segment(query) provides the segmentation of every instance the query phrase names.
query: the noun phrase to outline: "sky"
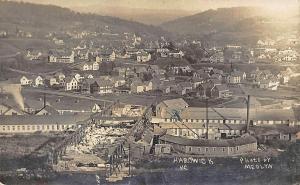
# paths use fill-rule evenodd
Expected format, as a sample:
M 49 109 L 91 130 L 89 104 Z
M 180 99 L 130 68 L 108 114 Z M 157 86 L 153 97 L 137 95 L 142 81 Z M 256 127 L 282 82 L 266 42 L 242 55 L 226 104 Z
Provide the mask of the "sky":
M 297 6 L 297 0 L 21 0 L 25 2 L 30 2 L 44 4 L 52 4 L 65 7 L 78 7 L 82 6 L 82 7 L 94 5 L 97 6 L 109 6 L 109 7 L 113 6 L 133 8 L 146 9 L 173 9 L 171 10 L 178 9 L 192 11 L 212 9 L 223 7 L 248 6 L 262 6 L 267 7 L 271 9 L 285 9 Z M 13 0 L 16 1 L 21 1 L 19 0 Z

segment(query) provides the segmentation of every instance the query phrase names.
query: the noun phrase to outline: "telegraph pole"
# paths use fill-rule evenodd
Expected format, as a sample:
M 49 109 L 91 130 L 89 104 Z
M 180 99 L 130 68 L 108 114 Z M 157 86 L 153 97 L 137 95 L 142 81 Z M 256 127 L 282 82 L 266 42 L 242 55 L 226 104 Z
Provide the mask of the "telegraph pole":
M 208 129 L 209 131 L 208 127 L 209 123 L 208 116 L 208 98 L 206 98 L 206 139 L 208 139 Z
M 250 122 L 249 124 L 250 109 L 250 95 L 248 95 L 247 104 L 247 121 L 246 125 L 247 123 L 246 132 L 249 132 L 249 126 Z
M 131 175 L 131 155 L 130 157 L 131 147 L 129 143 L 129 149 L 128 156 L 129 170 L 128 168 L 129 178 Z

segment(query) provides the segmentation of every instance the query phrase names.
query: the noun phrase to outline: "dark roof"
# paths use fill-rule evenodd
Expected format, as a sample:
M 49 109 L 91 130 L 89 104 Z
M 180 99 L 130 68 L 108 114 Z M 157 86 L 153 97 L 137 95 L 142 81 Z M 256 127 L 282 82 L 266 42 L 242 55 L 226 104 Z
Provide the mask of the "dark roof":
M 219 89 L 217 90 L 220 91 L 229 91 L 229 87 L 228 89 L 227 85 L 223 84 L 219 85 L 215 85 L 215 88 Z
M 208 110 L 208 118 L 211 120 L 223 120 L 223 116 L 224 117 L 228 120 L 246 120 L 246 116 L 247 114 L 246 109 L 234 108 L 211 108 L 211 106 Z M 180 116 L 181 116 L 182 119 L 206 119 L 206 108 L 194 107 L 188 107 L 182 111 Z
M 175 136 L 169 135 L 165 135 L 161 137 L 160 136 L 160 140 L 165 141 L 169 143 L 172 143 L 186 146 L 205 147 L 234 147 L 249 144 L 256 143 L 257 141 L 255 138 L 249 135 L 245 135 L 238 138 L 232 139 L 216 140 L 196 139 L 190 139 L 182 137 Z
M 43 115 L 39 116 L 33 115 L 23 115 L 19 116 L 0 116 L 0 125 L 28 125 L 49 124 L 75 124 L 78 122 L 86 120 L 90 116 L 76 115 L 59 115 L 61 116 L 55 115 Z
M 261 109 L 257 111 L 256 110 L 254 119 L 257 120 L 271 120 L 275 121 L 288 120 L 292 121 L 297 120 L 297 118 L 293 109 Z
M 300 117 L 299 118 L 298 112 L 293 110 L 294 109 L 250 109 L 250 119 L 252 120 L 271 121 L 269 120 L 276 121 L 286 121 L 288 120 L 293 121 L 297 120 L 298 122 Z M 209 107 L 208 112 L 208 118 L 211 120 L 222 120 L 224 116 L 227 120 L 246 120 L 247 110 L 246 108 L 215 108 Z M 198 107 L 186 107 L 188 108 L 183 108 L 183 109 L 180 114 L 181 118 L 184 119 L 205 119 L 206 117 L 206 108 Z
M 54 108 L 52 106 L 46 105 L 46 106 L 36 113 L 37 114 L 41 112 L 42 111 L 46 111 L 46 112 L 51 114 L 52 115 L 59 115 L 59 112 Z
M 109 86 L 113 86 L 113 82 L 112 81 L 108 79 L 99 78 L 95 78 L 93 79 L 99 86 L 100 87 Z
M 300 132 L 300 126 L 297 126 L 291 127 L 287 125 L 267 125 L 269 126 L 263 125 L 265 126 L 256 126 L 250 129 L 254 131 L 257 136 L 261 135 L 265 135 L 280 134 L 280 133 L 285 134 L 295 134 L 299 132 Z

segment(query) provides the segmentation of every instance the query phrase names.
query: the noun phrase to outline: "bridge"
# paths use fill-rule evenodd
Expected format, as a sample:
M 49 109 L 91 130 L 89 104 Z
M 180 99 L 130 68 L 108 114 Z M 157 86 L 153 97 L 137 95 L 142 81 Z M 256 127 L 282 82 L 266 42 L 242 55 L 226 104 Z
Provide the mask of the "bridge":
M 91 127 L 95 124 L 95 117 L 102 117 L 100 116 L 106 117 L 111 114 L 111 111 L 113 107 L 118 105 L 120 103 L 117 101 L 108 106 L 100 112 L 92 114 L 89 118 L 85 120 L 78 123 L 80 126 L 75 132 L 68 136 L 62 141 L 55 146 L 55 147 L 51 149 L 52 151 L 48 153 L 48 164 L 52 165 L 58 163 L 59 158 L 65 154 L 66 154 L 66 148 L 71 145 L 77 146 L 87 134 L 87 129 Z
M 150 119 L 151 121 L 152 111 L 151 106 L 148 106 L 141 117 L 138 119 L 134 125 L 122 139 L 112 148 L 111 147 L 108 154 L 109 160 L 108 158 L 109 171 L 110 172 L 106 174 L 109 176 L 114 175 L 112 174 L 118 175 L 119 172 L 120 174 L 120 168 L 124 167 L 126 162 L 128 162 L 129 166 L 129 176 L 130 174 L 130 143 L 139 140 L 142 136 L 146 128 L 150 128 L 151 126 Z M 124 149 L 128 147 L 128 150 Z M 127 155 L 125 154 L 128 153 Z
M 65 155 L 68 146 L 77 146 L 89 132 L 89 129 L 96 125 L 101 124 L 101 120 L 102 121 L 110 120 L 118 122 L 126 122 L 135 123 L 130 129 L 128 133 L 123 137 L 121 138 L 112 146 L 102 148 L 107 155 L 107 161 L 106 166 L 108 167 L 106 171 L 106 176 L 109 177 L 113 175 L 118 175 L 123 167 L 127 164 L 131 165 L 130 164 L 130 143 L 140 139 L 142 136 L 145 129 L 146 128 L 151 126 L 150 123 L 152 112 L 151 106 L 147 107 L 142 116 L 138 117 L 111 117 L 111 111 L 114 107 L 119 105 L 119 101 L 115 101 L 115 102 L 106 107 L 105 109 L 98 113 L 93 114 L 87 119 L 78 123 L 79 128 L 65 138 L 54 146 L 53 147 L 53 143 L 49 142 L 45 143 L 27 157 L 38 156 L 45 157 L 49 166 L 57 165 L 63 155 Z M 40 151 L 48 151 L 47 153 Z

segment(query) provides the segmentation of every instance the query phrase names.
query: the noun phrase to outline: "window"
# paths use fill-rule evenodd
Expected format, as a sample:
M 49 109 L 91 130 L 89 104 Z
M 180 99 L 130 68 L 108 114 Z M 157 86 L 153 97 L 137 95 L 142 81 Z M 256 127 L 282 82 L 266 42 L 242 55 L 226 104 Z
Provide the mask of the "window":
M 20 130 L 20 126 L 17 126 L 17 130 Z
M 37 130 L 40 130 L 40 126 L 38 124 L 37 126 Z
M 179 129 L 179 135 L 180 135 L 184 134 L 182 133 L 182 129 Z
M 22 126 L 22 130 L 24 131 L 25 130 L 25 126 Z
M 189 152 L 193 151 L 192 150 L 192 147 L 189 147 Z
M 239 149 L 238 145 L 236 148 L 236 151 L 240 150 Z
M 198 152 L 202 151 L 201 150 L 200 146 L 198 149 Z
M 208 152 L 208 148 L 206 146 L 205 151 Z
M 4 132 L 5 130 L 5 126 L 4 125 L 2 129 L 3 129 Z
M 222 151 L 225 152 L 225 148 L 223 146 Z
M 7 126 L 7 129 L 10 130 L 10 126 Z
M 55 128 L 54 124 L 53 126 L 52 124 L 52 130 L 56 129 Z
M 30 126 L 28 124 L 27 129 L 28 130 L 30 130 Z
M 216 150 L 215 146 L 213 149 L 214 153 Z
M 15 126 L 12 126 L 12 130 L 14 131 L 15 130 Z

